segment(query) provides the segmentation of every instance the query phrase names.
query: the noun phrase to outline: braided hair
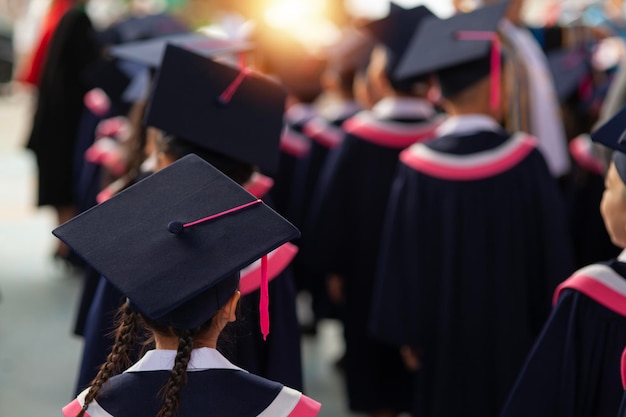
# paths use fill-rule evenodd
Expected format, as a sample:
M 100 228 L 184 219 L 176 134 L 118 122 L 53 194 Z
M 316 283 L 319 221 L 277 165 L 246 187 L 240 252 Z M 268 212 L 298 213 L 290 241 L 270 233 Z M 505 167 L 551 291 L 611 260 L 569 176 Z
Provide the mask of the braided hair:
M 194 329 L 178 329 L 150 319 L 142 315 L 140 316 L 148 328 L 157 333 L 168 336 L 174 336 L 178 337 L 178 347 L 173 367 L 168 380 L 161 391 L 163 398 L 161 408 L 156 417 L 171 417 L 175 415 L 178 410 L 180 399 L 180 392 L 187 381 L 187 368 L 194 345 L 195 336 L 204 334 L 213 322 L 213 317 L 199 327 Z
M 107 357 L 106 361 L 101 367 L 91 384 L 85 398 L 83 407 L 76 417 L 83 417 L 89 404 L 95 400 L 103 384 L 113 376 L 117 374 L 130 365 L 131 361 L 129 357 L 129 353 L 135 346 L 137 338 L 138 321 L 138 317 L 137 313 L 133 311 L 127 303 L 120 308 L 118 315 L 118 320 L 119 324 L 115 332 L 115 340 L 111 352 Z
M 187 378 L 187 366 L 190 359 L 193 346 L 193 341 L 195 332 L 191 330 L 174 331 L 179 338 L 178 348 L 174 364 L 169 379 L 163 389 L 163 399 L 161 408 L 156 417 L 172 417 L 177 412 L 180 401 L 180 390 L 185 385 Z

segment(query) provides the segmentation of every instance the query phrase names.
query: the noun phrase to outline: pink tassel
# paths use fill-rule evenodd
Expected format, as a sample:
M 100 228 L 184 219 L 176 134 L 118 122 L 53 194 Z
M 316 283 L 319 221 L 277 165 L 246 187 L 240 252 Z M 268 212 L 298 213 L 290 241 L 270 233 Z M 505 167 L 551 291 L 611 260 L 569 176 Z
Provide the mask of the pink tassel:
M 223 104 L 229 103 L 235 93 L 241 84 L 244 80 L 251 72 L 251 70 L 247 68 L 243 68 L 238 75 L 226 89 L 219 97 L 219 101 Z
M 456 33 L 459 40 L 469 40 L 478 41 L 483 40 L 492 42 L 490 61 L 491 82 L 490 85 L 490 105 L 493 110 L 500 108 L 501 86 L 501 43 L 497 33 L 496 32 L 482 31 L 461 31 Z
M 264 255 L 261 260 L 261 275 L 260 298 L 259 306 L 261 331 L 263 335 L 263 339 L 266 340 L 270 328 L 269 307 L 268 278 L 267 267 L 268 269 L 267 255 Z

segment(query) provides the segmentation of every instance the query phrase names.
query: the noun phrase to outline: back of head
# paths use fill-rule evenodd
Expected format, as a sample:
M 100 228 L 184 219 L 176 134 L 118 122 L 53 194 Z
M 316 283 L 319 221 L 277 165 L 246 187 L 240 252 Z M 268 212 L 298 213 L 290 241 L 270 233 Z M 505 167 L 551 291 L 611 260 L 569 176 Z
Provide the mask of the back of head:
M 160 134 L 156 136 L 156 142 L 157 150 L 169 156 L 171 160 L 177 160 L 189 154 L 195 154 L 218 169 L 223 173 L 242 186 L 247 182 L 255 171 L 255 167 L 251 164 L 236 159 L 186 140 L 173 135 Z

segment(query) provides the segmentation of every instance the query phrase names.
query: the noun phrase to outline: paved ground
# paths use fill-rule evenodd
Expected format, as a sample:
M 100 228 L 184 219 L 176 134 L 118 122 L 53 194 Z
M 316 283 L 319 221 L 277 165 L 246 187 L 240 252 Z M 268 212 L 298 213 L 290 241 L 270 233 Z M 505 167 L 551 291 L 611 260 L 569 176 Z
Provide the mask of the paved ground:
M 71 399 L 82 340 L 71 335 L 70 330 L 81 280 L 53 262 L 50 256 L 56 244 L 50 232 L 55 225 L 52 211 L 35 208 L 36 171 L 33 156 L 22 148 L 30 115 L 29 97 L 23 93 L 0 98 L 0 367 L 0 416 L 13 417 L 58 416 L 61 407 Z M 332 365 L 342 351 L 340 326 L 331 321 L 322 323 L 318 337 L 303 339 L 305 381 L 307 393 L 323 403 L 322 417 L 342 417 L 357 416 L 346 411 L 341 378 Z

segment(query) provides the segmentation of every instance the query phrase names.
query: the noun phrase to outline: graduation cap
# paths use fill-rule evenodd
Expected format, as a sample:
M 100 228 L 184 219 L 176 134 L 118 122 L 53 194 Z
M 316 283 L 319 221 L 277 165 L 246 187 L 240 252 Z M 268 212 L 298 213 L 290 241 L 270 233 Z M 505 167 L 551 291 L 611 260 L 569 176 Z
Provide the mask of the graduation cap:
M 591 134 L 591 139 L 596 142 L 600 143 L 610 148 L 618 151 L 622 153 L 626 153 L 626 107 L 624 107 L 613 117 L 593 132 Z
M 290 240 L 298 237 L 300 231 L 266 205 L 219 171 L 195 155 L 188 155 L 104 202 L 79 215 L 54 230 L 53 234 L 63 241 L 107 279 L 127 297 L 132 307 L 152 320 L 181 329 L 197 328 L 213 316 L 238 287 L 240 270 Z
M 623 182 L 626 183 L 626 107 L 624 107 L 614 116 L 591 134 L 591 139 L 608 147 L 618 152 L 613 152 L 613 162 Z
M 200 55 L 211 58 L 221 55 L 248 51 L 253 48 L 251 43 L 238 40 L 231 40 L 212 38 L 206 35 L 198 33 L 185 33 L 159 37 L 153 39 L 131 42 L 115 46 L 109 49 L 109 53 L 113 56 L 119 59 L 135 62 L 146 66 L 155 69 L 160 66 L 166 47 L 169 44 L 193 51 Z
M 115 23 L 98 35 L 101 44 L 107 45 L 123 43 L 149 39 L 166 35 L 186 33 L 189 32 L 189 28 L 174 17 L 167 13 L 155 13 L 157 14 L 140 15 L 132 16 Z
M 585 51 L 577 48 L 568 50 L 559 50 L 549 53 L 547 57 L 549 65 L 553 78 L 557 95 L 560 102 L 564 102 L 579 89 L 583 80 L 591 74 L 591 66 L 589 54 Z
M 445 20 L 434 18 L 426 19 L 416 32 L 400 61 L 394 76 L 401 80 L 437 73 L 443 96 L 449 97 L 469 87 L 492 72 L 492 106 L 499 105 L 500 61 L 501 61 L 499 40 L 497 33 L 498 26 L 508 7 L 508 0 L 496 4 L 487 6 L 470 13 L 462 13 Z
M 387 73 L 391 81 L 398 81 L 395 76 L 395 71 L 410 42 L 414 34 L 421 24 L 430 18 L 436 19 L 435 15 L 425 6 L 420 6 L 410 9 L 405 9 L 391 2 L 389 14 L 383 18 L 369 23 L 363 28 L 368 32 L 379 42 L 385 46 L 387 50 Z
M 246 163 L 258 166 L 269 173 L 275 173 L 279 156 L 279 145 L 283 122 L 286 94 L 282 86 L 270 79 L 245 70 L 234 69 L 175 46 L 168 44 L 146 115 L 146 125 L 157 128 L 209 151 L 216 152 Z

